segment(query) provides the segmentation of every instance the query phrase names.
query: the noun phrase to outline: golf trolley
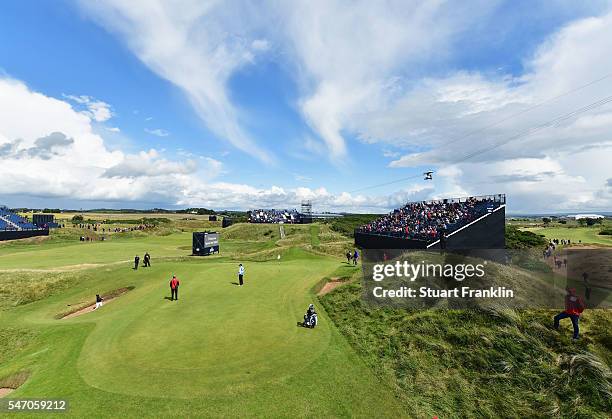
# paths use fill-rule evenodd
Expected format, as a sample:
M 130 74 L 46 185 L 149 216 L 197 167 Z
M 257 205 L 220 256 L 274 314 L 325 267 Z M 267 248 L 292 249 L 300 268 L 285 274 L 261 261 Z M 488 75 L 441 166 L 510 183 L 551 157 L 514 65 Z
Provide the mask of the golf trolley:
M 308 309 L 301 324 L 301 326 L 309 328 L 314 328 L 318 323 L 318 316 L 315 310 L 314 309 L 314 305 L 310 304 Z

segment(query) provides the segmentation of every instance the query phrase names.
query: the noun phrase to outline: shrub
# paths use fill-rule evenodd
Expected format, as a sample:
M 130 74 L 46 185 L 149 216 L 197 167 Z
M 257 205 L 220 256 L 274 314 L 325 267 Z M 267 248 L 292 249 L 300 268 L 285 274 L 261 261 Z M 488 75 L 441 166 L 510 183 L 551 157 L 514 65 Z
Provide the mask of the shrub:
M 506 248 L 511 249 L 520 249 L 536 247 L 541 247 L 546 245 L 547 241 L 544 236 L 536 234 L 532 232 L 519 230 L 516 226 L 506 226 L 505 232 Z
M 353 214 L 341 217 L 324 220 L 323 222 L 330 225 L 330 229 L 347 237 L 354 237 L 354 230 L 382 216 L 378 214 Z

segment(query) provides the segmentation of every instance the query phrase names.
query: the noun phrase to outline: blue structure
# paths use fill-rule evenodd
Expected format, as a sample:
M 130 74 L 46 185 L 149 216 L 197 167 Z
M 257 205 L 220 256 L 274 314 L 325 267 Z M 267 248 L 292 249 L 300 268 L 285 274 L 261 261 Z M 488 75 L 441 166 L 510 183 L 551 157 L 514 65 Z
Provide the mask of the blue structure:
M 11 211 L 6 207 L 2 206 L 0 209 L 0 241 L 18 239 L 44 235 L 49 235 L 49 229 L 40 228 L 17 214 Z

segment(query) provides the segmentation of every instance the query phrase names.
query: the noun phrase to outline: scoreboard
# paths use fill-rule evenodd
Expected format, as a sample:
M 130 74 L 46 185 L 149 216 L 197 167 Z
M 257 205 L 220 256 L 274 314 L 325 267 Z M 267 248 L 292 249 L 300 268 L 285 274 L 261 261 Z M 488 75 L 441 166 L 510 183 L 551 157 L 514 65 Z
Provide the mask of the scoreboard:
M 192 255 L 196 255 L 200 256 L 213 254 L 215 253 L 219 253 L 219 234 L 216 232 L 193 232 L 192 251 Z

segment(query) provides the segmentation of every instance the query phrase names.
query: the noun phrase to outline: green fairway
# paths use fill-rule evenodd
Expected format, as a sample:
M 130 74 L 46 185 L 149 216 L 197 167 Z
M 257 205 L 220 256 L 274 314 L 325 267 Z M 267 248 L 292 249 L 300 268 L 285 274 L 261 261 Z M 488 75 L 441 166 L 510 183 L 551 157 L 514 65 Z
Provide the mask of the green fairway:
M 261 262 L 246 262 L 245 287 L 235 286 L 238 260 L 228 257 L 175 259 L 189 254 L 190 233 L 103 242 L 64 244 L 47 243 L 1 248 L 0 269 L 9 270 L 11 279 L 24 268 L 41 270 L 27 272 L 29 285 L 50 280 L 51 276 L 66 276 L 63 289 L 29 304 L 15 306 L 11 303 L 13 282 L 3 289 L 4 308 L 0 313 L 0 335 L 10 337 L 0 355 L 0 380 L 25 371 L 30 377 L 8 397 L 40 397 L 67 398 L 70 403 L 69 416 L 124 416 L 154 415 L 201 416 L 364 416 L 375 410 L 380 417 L 396 417 L 409 414 L 398 409 L 392 390 L 377 379 L 330 322 L 311 290 L 323 277 L 343 266 L 338 259 L 295 250 L 282 252 L 282 258 Z M 127 286 L 135 288 L 95 311 L 69 319 L 58 319 L 58 315 L 88 304 L 96 293 L 105 293 Z M 249 243 L 264 253 L 275 244 L 233 229 L 239 239 L 224 243 L 230 254 Z M 296 326 L 311 301 L 319 307 L 320 325 L 312 330 Z M 152 268 L 132 270 L 130 260 L 136 252 L 142 255 L 145 250 L 155 255 Z M 168 283 L 172 273 L 180 277 L 179 301 L 170 301 Z M 101 264 L 91 269 L 76 269 L 75 264 Z M 303 230 L 305 240 L 313 240 L 312 229 Z M 288 237 L 301 230 L 288 229 Z
M 576 244 L 580 242 L 584 244 L 594 244 L 612 246 L 612 236 L 608 235 L 599 235 L 600 227 L 525 227 L 520 229 L 543 235 L 548 239 L 569 239 L 572 243 Z

